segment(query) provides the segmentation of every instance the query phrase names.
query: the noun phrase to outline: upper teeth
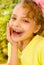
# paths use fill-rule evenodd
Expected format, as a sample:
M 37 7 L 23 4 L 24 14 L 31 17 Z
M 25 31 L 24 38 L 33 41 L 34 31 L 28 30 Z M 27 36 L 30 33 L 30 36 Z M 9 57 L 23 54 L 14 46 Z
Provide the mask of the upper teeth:
M 19 30 L 15 30 L 15 32 L 21 32 Z

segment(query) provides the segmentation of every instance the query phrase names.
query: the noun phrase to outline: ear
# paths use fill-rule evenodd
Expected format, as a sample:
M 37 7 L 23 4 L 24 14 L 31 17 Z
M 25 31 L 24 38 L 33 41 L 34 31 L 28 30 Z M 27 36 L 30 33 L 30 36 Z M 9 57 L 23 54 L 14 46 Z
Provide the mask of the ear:
M 36 33 L 40 30 L 41 26 L 42 25 L 37 25 L 34 31 L 34 33 Z

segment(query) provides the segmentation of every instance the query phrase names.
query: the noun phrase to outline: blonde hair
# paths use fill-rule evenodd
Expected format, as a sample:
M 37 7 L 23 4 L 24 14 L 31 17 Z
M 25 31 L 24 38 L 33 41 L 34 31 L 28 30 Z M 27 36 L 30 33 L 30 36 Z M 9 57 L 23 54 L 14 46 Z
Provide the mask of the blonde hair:
M 27 17 L 28 16 L 30 16 L 28 17 L 32 19 L 39 25 L 40 23 L 41 27 L 41 28 L 38 32 L 38 34 L 42 34 L 41 33 L 44 29 L 44 19 L 42 15 L 42 10 L 41 9 L 34 1 L 30 0 L 23 0 L 21 1 L 23 8 L 27 8 L 28 11 L 29 9 Z

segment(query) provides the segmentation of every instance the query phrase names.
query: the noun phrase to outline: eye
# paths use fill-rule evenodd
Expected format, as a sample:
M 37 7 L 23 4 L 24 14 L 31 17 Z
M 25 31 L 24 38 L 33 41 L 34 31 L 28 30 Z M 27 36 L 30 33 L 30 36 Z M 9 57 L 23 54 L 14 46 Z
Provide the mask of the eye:
M 16 17 L 12 17 L 13 20 L 16 20 Z
M 28 20 L 24 20 L 24 22 L 29 23 L 29 21 Z

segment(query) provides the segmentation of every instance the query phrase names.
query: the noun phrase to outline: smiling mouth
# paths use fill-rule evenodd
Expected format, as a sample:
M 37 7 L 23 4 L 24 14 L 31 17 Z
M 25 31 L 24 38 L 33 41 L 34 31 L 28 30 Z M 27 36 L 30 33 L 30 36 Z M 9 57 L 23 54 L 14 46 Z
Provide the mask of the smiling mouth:
M 18 34 L 19 35 L 23 33 L 24 32 L 16 31 L 13 30 L 13 34 Z
M 10 32 L 11 35 L 17 36 L 21 36 L 23 33 L 23 31 L 15 30 L 11 29 Z

